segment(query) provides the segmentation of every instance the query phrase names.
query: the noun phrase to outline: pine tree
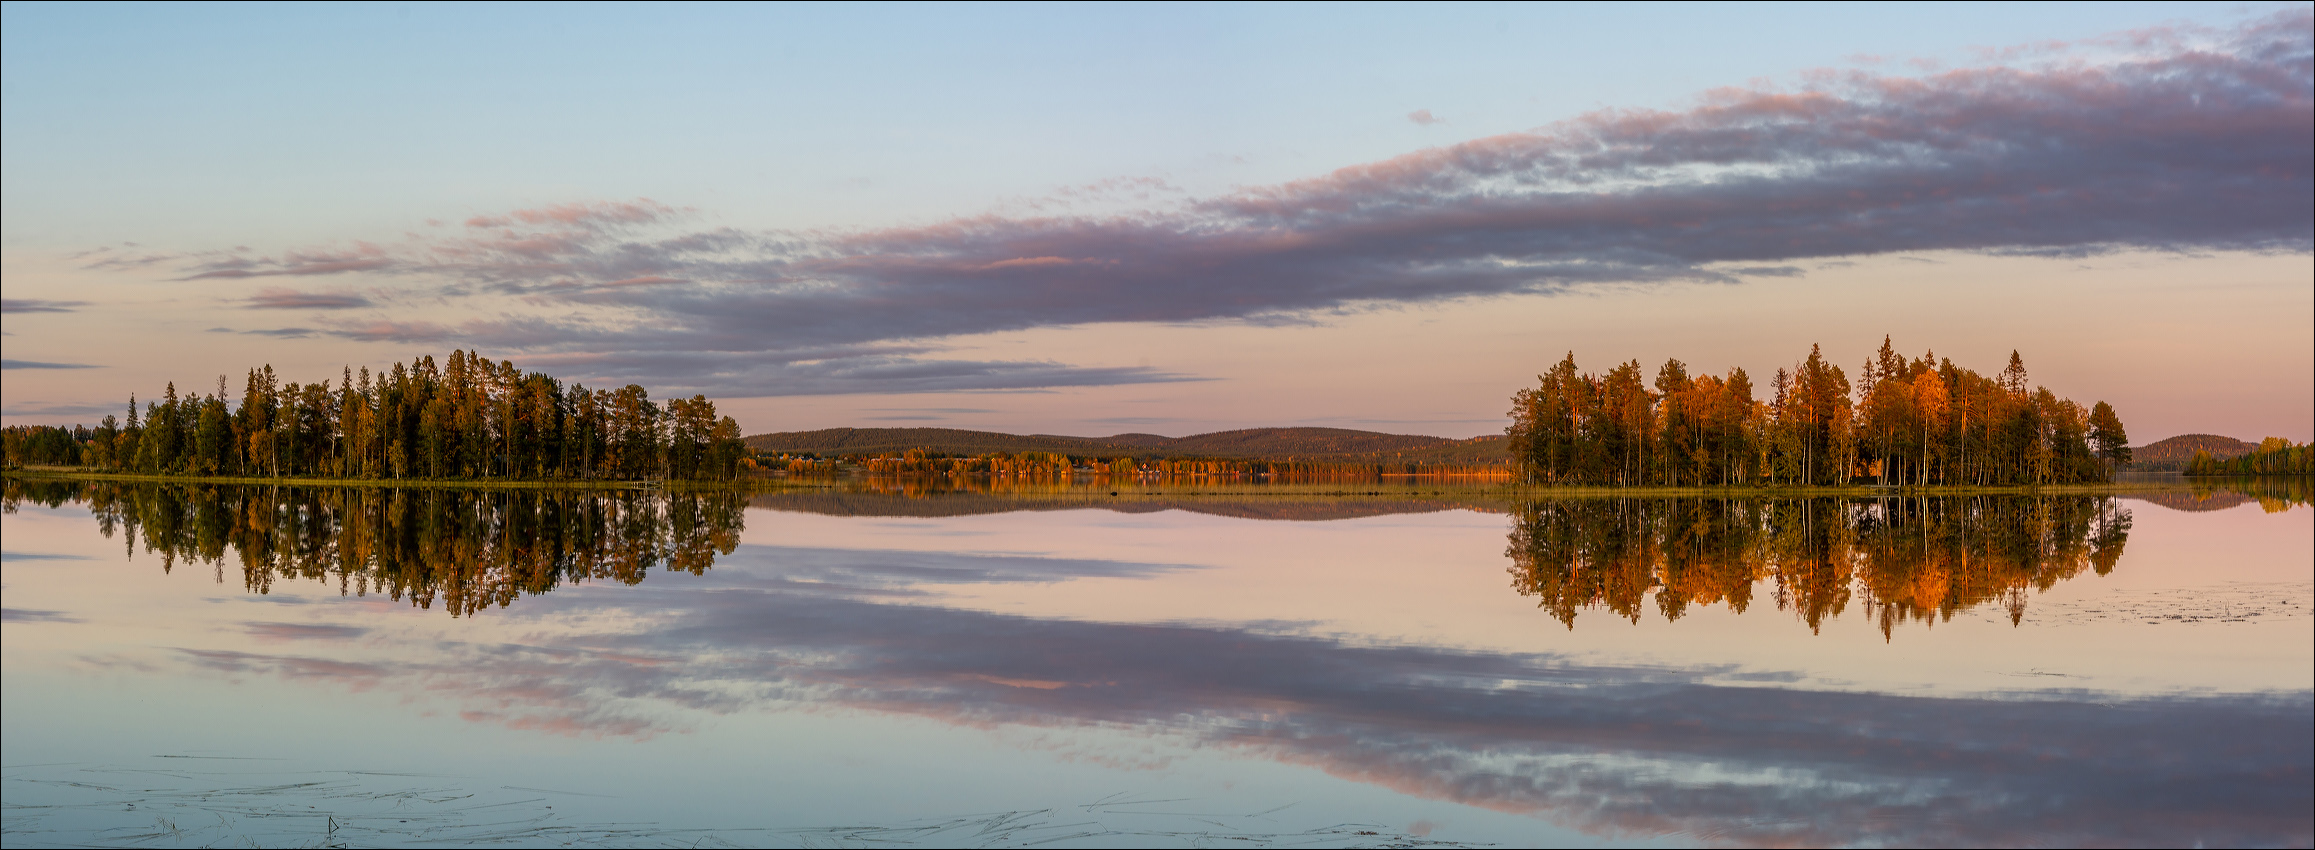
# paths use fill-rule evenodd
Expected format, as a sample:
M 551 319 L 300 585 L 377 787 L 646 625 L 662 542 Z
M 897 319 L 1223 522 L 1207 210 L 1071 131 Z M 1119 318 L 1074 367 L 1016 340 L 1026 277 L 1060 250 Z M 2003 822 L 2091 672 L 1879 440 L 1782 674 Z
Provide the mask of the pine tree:
M 1998 381 L 2000 386 L 2014 397 L 2023 399 L 2028 393 L 2028 373 L 2018 352 L 2014 349 L 2010 356 L 2008 364 L 2000 374 Z
M 2110 467 L 2126 465 L 2132 461 L 2129 439 L 2120 420 L 2111 406 L 2102 400 L 2095 403 L 2089 416 L 2090 440 L 2095 448 L 2095 454 Z

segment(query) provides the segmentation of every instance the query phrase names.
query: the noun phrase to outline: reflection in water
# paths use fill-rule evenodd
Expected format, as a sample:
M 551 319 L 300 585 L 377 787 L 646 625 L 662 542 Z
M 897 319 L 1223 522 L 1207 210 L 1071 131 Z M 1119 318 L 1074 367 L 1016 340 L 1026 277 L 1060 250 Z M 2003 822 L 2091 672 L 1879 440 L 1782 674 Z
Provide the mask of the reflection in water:
M 1725 604 L 1739 614 L 1751 607 L 1756 582 L 1769 581 L 1776 608 L 1795 612 L 1814 632 L 1855 598 L 1887 637 L 1904 620 L 1932 622 L 1989 602 L 2007 606 L 2014 624 L 2023 617 L 2027 588 L 2045 590 L 2088 569 L 2105 576 L 2121 556 L 2132 518 L 2105 495 L 1955 497 L 1879 500 L 1598 499 L 1530 503 L 1517 510 L 1507 550 L 1513 587 L 1570 628 L 1581 608 L 1602 607 L 1637 624 L 1651 595 L 1660 616 L 1677 621 L 1691 605 Z
M 1351 499 L 1319 495 L 1184 494 L 1098 491 L 1089 493 L 1081 488 L 1072 492 L 1036 493 L 1007 492 L 1001 493 L 954 492 L 931 496 L 902 497 L 872 492 L 797 492 L 758 494 L 749 501 L 752 508 L 847 517 L 892 517 L 941 518 L 1032 511 L 1101 510 L 1130 514 L 1146 514 L 1173 510 L 1243 519 L 1295 521 L 1320 521 L 1465 509 L 1501 510 L 1500 505 L 1450 497 L 1411 495 Z
M 689 729 L 703 713 L 839 709 L 989 728 L 1083 730 L 1088 760 L 1162 761 L 1175 743 L 1296 765 L 1409 795 L 1538 816 L 1599 834 L 1755 845 L 2307 844 L 2315 821 L 2315 706 L 2305 692 L 2122 694 L 2071 689 L 1962 696 L 1802 689 L 1811 672 L 1765 665 L 1612 663 L 1581 654 L 1490 651 L 1299 631 L 1291 623 L 1117 623 L 929 605 L 943 585 L 1158 576 L 1190 566 L 990 554 L 761 546 L 742 567 L 705 571 L 711 558 L 734 551 L 742 506 L 737 497 L 523 490 L 486 492 L 24 484 L 10 480 L 7 501 L 88 502 L 103 528 L 174 560 L 222 563 L 232 547 L 256 590 L 283 576 L 307 576 L 467 612 L 566 581 L 613 577 L 634 584 L 655 561 L 702 573 L 701 579 L 531 600 L 522 636 L 461 623 L 397 630 L 359 608 L 314 606 L 315 623 L 242 622 L 260 646 L 156 648 L 190 670 L 457 701 L 457 717 L 516 730 L 637 738 Z M 2130 517 L 2107 497 L 2052 496 L 1913 500 L 1578 500 L 1518 506 L 1512 518 L 1514 576 L 1565 621 L 1592 604 L 1637 620 L 1649 594 L 1668 619 L 1697 604 L 1751 605 L 1755 582 L 1814 626 L 1859 596 L 1887 628 L 1992 602 L 2017 605 L 2025 590 L 2116 565 Z M 125 656 L 83 662 L 145 671 L 161 667 Z
M 698 584 L 647 586 L 605 597 L 542 600 L 545 609 L 615 610 L 545 644 L 430 643 L 429 651 L 351 663 L 335 650 L 271 653 L 185 651 L 189 663 L 231 676 L 269 675 L 356 690 L 418 690 L 466 702 L 459 716 L 518 729 L 645 738 L 687 728 L 690 712 L 843 708 L 986 728 L 1098 730 L 1130 737 L 1082 756 L 1131 764 L 1166 758 L 1163 742 L 1306 766 L 1405 794 L 1539 817 L 1609 836 L 1686 835 L 1739 845 L 1970 845 L 2305 844 L 2315 723 L 2305 694 L 2200 694 L 2138 698 L 2073 690 L 1991 697 L 1813 691 L 1777 687 L 1801 674 L 1710 666 L 1613 665 L 1557 654 L 1474 651 L 1206 624 L 1128 624 L 1039 618 L 805 593 L 735 569 Z M 504 683 L 525 682 L 525 702 L 508 706 Z
M 1392 482 L 1254 483 L 1239 481 L 1140 479 L 1125 476 L 1087 475 L 1056 479 L 993 477 L 903 476 L 872 475 L 814 491 L 787 491 L 758 494 L 750 502 L 756 508 L 847 517 L 951 517 L 1029 511 L 1103 510 L 1134 515 L 1174 510 L 1244 519 L 1298 521 L 1322 521 L 1464 509 L 1501 513 L 1505 506 L 1496 488 L 1465 479 L 1406 479 Z
M 2146 475 L 2142 480 L 2167 481 L 2181 485 L 2174 489 L 2128 493 L 2125 497 L 2145 500 L 2181 511 L 2203 511 L 2222 510 L 2255 501 L 2265 513 L 2281 513 L 2294 507 L 2315 504 L 2315 479 L 2305 476 L 2196 477 Z
M 739 543 L 745 495 L 729 492 L 663 494 L 628 490 L 503 489 L 487 490 L 216 486 L 143 483 L 28 481 L 10 478 L 6 486 L 7 509 L 27 499 L 53 507 L 69 500 L 87 503 L 106 537 L 122 533 L 132 557 L 139 547 L 161 555 L 164 572 L 180 561 L 216 565 L 221 583 L 229 547 L 250 590 L 265 594 L 280 579 L 312 578 L 354 595 L 380 594 L 461 616 L 508 604 L 523 593 L 545 593 L 566 582 L 608 579 L 636 585 L 655 563 L 700 575 Z

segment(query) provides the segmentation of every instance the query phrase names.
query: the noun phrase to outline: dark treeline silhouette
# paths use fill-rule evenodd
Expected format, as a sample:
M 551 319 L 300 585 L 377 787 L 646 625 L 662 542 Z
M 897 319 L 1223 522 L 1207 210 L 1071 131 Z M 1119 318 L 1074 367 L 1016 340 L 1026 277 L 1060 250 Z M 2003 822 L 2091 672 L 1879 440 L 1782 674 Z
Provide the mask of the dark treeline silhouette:
M 2284 438 L 2268 437 L 2249 453 L 2222 460 L 2205 451 L 2197 451 L 2186 466 L 2185 474 L 2191 476 L 2302 476 L 2315 475 L 2315 444 L 2295 444 Z
M 631 384 L 616 390 L 594 390 L 455 350 L 441 369 L 430 355 L 375 375 L 348 367 L 338 384 L 279 382 L 271 365 L 248 371 L 238 404 L 228 398 L 226 377 L 219 376 L 214 394 L 180 397 L 174 383 L 140 411 L 132 395 L 125 424 L 110 415 L 97 428 L 71 428 L 75 456 L 63 457 L 48 432 L 26 433 L 21 460 L 11 437 L 10 463 L 74 463 L 99 469 L 154 474 L 249 476 L 320 476 L 373 479 L 729 479 L 749 463 L 736 420 L 718 416 L 713 402 L 703 396 L 653 403 L 644 387 Z
M 1684 363 L 1669 359 L 1650 382 L 1636 360 L 1613 367 L 1605 376 L 1580 372 L 1572 353 L 1541 377 L 1541 385 L 1515 393 L 1507 432 L 1517 480 L 1527 483 L 1640 486 L 1837 485 L 1865 482 L 1899 485 L 2025 485 L 2107 481 L 2112 467 L 2131 460 L 2127 436 L 2112 408 L 2102 401 L 2087 410 L 2042 388 L 2029 388 L 2024 362 L 2014 351 L 2005 370 L 1990 378 L 1933 355 L 1907 360 L 1886 339 L 1877 357 L 1865 362 L 1856 383 L 1815 349 L 1800 363 L 1773 373 L 1767 401 L 1757 400 L 1751 376 L 1738 367 L 1724 376 L 1690 375 Z
M 873 476 L 924 476 L 1052 479 L 1084 474 L 1134 481 L 1251 480 L 1291 483 L 1372 483 L 1395 477 L 1462 476 L 1502 479 L 1509 471 L 1500 465 L 1338 460 L 1195 458 L 1155 458 L 1080 456 L 1042 452 L 996 453 L 956 457 L 920 447 L 894 456 L 850 458 L 866 473 Z
M 239 565 L 247 589 L 265 594 L 280 581 L 312 579 L 356 595 L 381 594 L 426 609 L 439 607 L 457 617 L 508 604 L 524 593 L 545 593 L 564 583 L 609 580 L 635 585 L 657 564 L 699 575 L 736 547 L 743 524 L 744 494 L 722 491 L 669 493 L 518 489 L 480 490 L 269 486 L 9 479 L 4 487 L 7 511 L 28 500 L 53 507 L 69 501 L 87 504 L 106 537 L 122 534 L 130 552 L 158 553 L 165 572 L 182 562 L 215 565 L 221 582 L 227 561 Z
M 1665 620 L 1678 620 L 1691 605 L 1725 604 L 1739 614 L 1754 604 L 1755 582 L 1769 581 L 1775 607 L 1793 612 L 1814 631 L 1856 600 L 1886 636 L 1907 619 L 1930 623 L 1990 602 L 2006 606 L 2014 624 L 2023 617 L 2027 588 L 2040 591 L 2087 569 L 2104 576 L 2121 557 L 2132 515 L 2107 496 L 1994 496 L 1870 500 L 1822 498 L 1767 500 L 1705 498 L 1642 500 L 1566 500 L 1530 504 L 1517 511 L 1507 550 L 1513 586 L 1570 628 L 1581 609 L 1599 606 L 1637 624 L 1650 601 Z

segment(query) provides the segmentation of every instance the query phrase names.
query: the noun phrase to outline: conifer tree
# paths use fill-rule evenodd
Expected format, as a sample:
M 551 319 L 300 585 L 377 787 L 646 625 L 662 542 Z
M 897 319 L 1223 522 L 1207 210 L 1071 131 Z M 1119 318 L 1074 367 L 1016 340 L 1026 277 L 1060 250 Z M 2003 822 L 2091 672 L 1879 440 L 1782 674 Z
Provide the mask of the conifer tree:
M 2102 400 L 2095 403 L 2089 416 L 2090 439 L 2095 448 L 2096 455 L 2110 467 L 2129 464 L 2132 459 L 2129 439 L 2120 420 L 2111 406 Z

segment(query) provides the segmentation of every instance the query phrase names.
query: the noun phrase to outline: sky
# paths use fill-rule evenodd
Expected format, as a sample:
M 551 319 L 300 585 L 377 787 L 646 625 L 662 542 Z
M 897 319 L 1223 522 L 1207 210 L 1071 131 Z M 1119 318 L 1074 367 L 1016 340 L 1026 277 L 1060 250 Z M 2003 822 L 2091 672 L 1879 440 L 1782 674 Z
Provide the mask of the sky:
M 1882 341 L 1991 373 L 2020 351 L 2034 382 L 2081 402 L 2110 401 L 2140 444 L 2182 432 L 2315 440 L 2315 35 L 2310 4 L 866 6 L 126 5 L 0 4 L 1 419 L 11 424 L 92 422 L 165 385 L 203 393 L 261 363 L 306 383 L 460 347 L 595 387 L 642 383 L 658 397 L 706 393 L 750 433 L 848 426 L 931 426 L 1082 435 L 1316 425 L 1459 437 L 1501 432 L 1510 395 L 1569 352 L 1593 372 L 1630 359 L 1765 376 L 1817 346 L 1853 372 Z

